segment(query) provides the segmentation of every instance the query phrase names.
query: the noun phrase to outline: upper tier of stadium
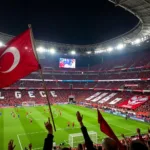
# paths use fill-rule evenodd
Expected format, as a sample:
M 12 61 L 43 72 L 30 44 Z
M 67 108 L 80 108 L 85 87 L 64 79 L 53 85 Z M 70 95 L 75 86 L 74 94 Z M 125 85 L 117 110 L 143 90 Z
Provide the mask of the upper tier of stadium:
M 126 10 L 133 14 L 133 15 L 139 19 L 139 21 L 137 25 L 132 29 L 128 32 L 115 38 L 101 43 L 85 45 L 80 45 L 66 44 L 53 42 L 49 42 L 40 40 L 36 40 L 36 44 L 37 48 L 42 46 L 43 49 L 39 49 L 39 51 L 50 50 L 48 49 L 54 48 L 60 52 L 64 54 L 69 54 L 67 53 L 71 51 L 69 50 L 74 50 L 78 53 L 83 54 L 87 54 L 85 53 L 91 54 L 98 53 L 109 52 L 113 50 L 122 49 L 120 48 L 126 47 L 126 50 L 129 50 L 134 49 L 133 46 L 138 45 L 142 45 L 143 47 L 148 46 L 147 42 L 149 42 L 150 34 L 150 0 L 134 0 L 130 1 L 122 0 L 108 0 L 113 3 L 114 3 L 115 6 L 121 7 Z M 1 41 L 2 42 L 5 44 L 8 41 L 13 38 L 13 37 L 14 36 L 3 33 L 0 33 L 0 45 L 2 45 Z

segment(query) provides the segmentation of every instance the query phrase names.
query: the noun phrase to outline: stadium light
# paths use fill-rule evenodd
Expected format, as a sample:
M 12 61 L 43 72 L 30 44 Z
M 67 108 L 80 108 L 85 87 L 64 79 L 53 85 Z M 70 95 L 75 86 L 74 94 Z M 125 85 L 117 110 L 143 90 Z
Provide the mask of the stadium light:
M 42 47 L 38 47 L 37 50 L 37 51 L 41 53 L 45 51 L 46 50 Z
M 3 42 L 0 41 L 0 47 L 4 46 Z
M 136 44 L 138 44 L 142 41 L 140 39 L 136 39 L 134 42 Z
M 107 49 L 108 53 L 109 52 L 113 51 L 113 49 L 114 48 L 110 47 L 108 48 Z
M 72 50 L 74 51 L 71 51 L 71 54 L 74 55 L 76 54 L 76 51 Z
M 106 51 L 103 49 L 98 48 L 93 52 L 96 54 L 102 53 Z
M 116 48 L 116 49 L 120 50 L 124 48 L 126 46 L 123 44 L 118 44 Z
M 96 54 L 103 53 L 103 50 L 97 50 L 93 52 Z
M 88 51 L 85 53 L 90 54 L 91 54 L 91 51 Z
M 55 52 L 56 52 L 54 48 L 51 48 L 50 51 L 51 54 L 55 54 Z

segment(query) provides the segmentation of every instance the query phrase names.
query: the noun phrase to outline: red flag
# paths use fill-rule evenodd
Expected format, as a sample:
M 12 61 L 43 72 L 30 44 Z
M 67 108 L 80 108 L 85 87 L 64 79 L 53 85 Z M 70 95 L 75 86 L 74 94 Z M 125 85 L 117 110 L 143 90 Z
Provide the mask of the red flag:
M 120 148 L 121 149 L 123 149 L 123 147 L 119 140 L 111 128 L 105 120 L 98 109 L 97 108 L 98 118 L 98 122 L 100 125 L 100 130 L 108 136 L 116 141 L 116 142 Z
M 21 78 L 25 77 L 26 76 L 32 72 L 38 70 L 40 66 L 34 54 L 34 51 L 32 45 L 30 33 L 30 29 L 27 30 L 18 36 L 14 38 L 6 44 L 6 47 L 0 49 L 0 88 L 3 88 L 9 86 Z

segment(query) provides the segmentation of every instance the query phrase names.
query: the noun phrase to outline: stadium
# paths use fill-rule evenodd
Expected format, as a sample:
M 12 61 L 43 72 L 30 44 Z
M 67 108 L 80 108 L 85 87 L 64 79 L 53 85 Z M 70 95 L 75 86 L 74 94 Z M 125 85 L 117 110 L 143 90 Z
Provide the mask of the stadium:
M 47 98 L 48 94 L 56 129 L 53 133 L 54 136 L 53 145 L 57 149 L 65 147 L 70 147 L 76 150 L 79 143 L 86 143 L 81 131 L 80 123 L 76 115 L 78 110 L 83 116 L 83 121 L 88 131 L 89 136 L 93 142 L 95 148 L 100 149 L 102 145 L 102 141 L 107 135 L 100 131 L 100 126 L 97 117 L 97 109 L 99 109 L 103 116 L 118 138 L 126 147 L 133 141 L 141 138 L 143 143 L 147 144 L 150 139 L 150 130 L 148 130 L 150 121 L 150 42 L 150 0 L 134 0 L 130 1 L 120 0 L 108 0 L 116 6 L 126 10 L 139 19 L 138 24 L 128 32 L 112 39 L 101 43 L 85 45 L 66 44 L 39 40 L 35 40 L 36 49 L 42 70 L 42 79 L 39 71 L 35 71 L 9 86 L 0 89 L 0 150 L 8 149 L 8 143 L 12 138 L 16 146 L 14 150 L 23 150 L 32 142 L 32 150 L 43 149 L 44 140 L 47 136 L 47 131 L 44 125 L 50 115 Z M 7 43 L 15 37 L 6 33 L 0 32 L 0 47 L 5 47 Z M 0 66 L 1 64 L 1 59 L 3 55 L 0 48 Z M 138 132 L 137 128 L 141 129 L 141 133 Z M 0 77 L 0 88 L 2 80 Z M 50 117 L 51 123 L 52 118 Z M 45 90 L 45 85 L 47 90 Z

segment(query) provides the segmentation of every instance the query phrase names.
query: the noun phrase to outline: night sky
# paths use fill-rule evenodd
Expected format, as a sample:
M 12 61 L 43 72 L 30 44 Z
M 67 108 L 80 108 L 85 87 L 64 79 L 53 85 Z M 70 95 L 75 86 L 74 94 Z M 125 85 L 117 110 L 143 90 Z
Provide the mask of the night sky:
M 42 0 L 5 0 L 1 1 L 0 8 L 0 19 L 1 17 L 0 25 L 0 31 L 9 34 L 16 35 L 27 29 L 28 22 L 32 24 L 34 35 L 36 39 L 57 42 L 75 44 L 90 44 L 104 41 L 115 37 L 128 31 L 134 27 L 138 23 L 138 19 L 134 16 L 120 7 L 116 7 L 111 3 L 107 0 L 89 0 L 89 2 L 86 0 L 69 0 L 71 1 L 65 0 L 61 1 L 55 0 L 46 0 L 48 1 Z

